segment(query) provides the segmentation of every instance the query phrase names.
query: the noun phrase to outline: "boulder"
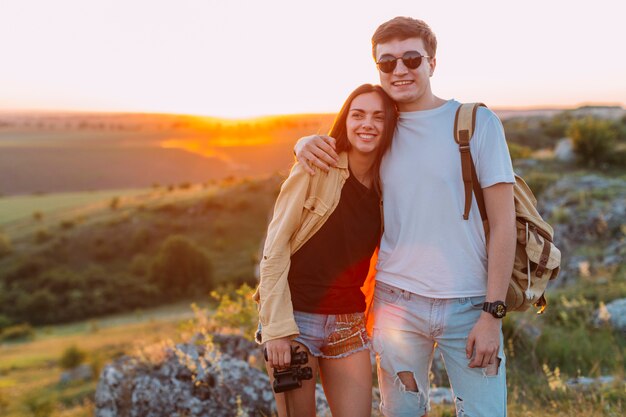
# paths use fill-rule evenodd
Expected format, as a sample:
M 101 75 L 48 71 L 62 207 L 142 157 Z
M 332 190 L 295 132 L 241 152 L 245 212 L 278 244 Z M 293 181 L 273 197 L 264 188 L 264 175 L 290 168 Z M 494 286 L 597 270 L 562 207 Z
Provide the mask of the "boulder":
M 599 325 L 609 325 L 615 330 L 626 333 L 626 298 L 623 298 L 614 300 L 607 304 L 602 303 L 597 311 L 596 311 L 594 319 L 594 324 Z
M 575 160 L 575 155 L 573 149 L 573 141 L 569 138 L 561 138 L 557 143 L 554 150 L 554 155 L 555 159 L 565 162 L 571 162 Z
M 265 372 L 250 365 L 250 358 L 258 357 L 259 349 L 256 344 L 237 336 L 214 335 L 209 341 L 202 336 L 195 336 L 191 341 L 164 348 L 159 360 L 152 362 L 135 357 L 125 356 L 104 367 L 95 394 L 95 417 L 217 417 L 269 415 L 275 412 L 274 400 L 268 377 Z M 317 412 L 319 416 L 330 415 L 322 389 L 317 386 Z
M 59 382 L 62 386 L 63 385 L 69 384 L 75 381 L 88 381 L 94 378 L 94 374 L 93 370 L 91 366 L 87 364 L 83 364 L 72 369 L 62 372 Z
M 595 387 L 614 384 L 616 378 L 612 376 L 602 376 L 597 378 L 593 378 L 581 376 L 580 377 L 572 378 L 566 381 L 566 385 L 570 388 L 582 390 L 586 390 Z

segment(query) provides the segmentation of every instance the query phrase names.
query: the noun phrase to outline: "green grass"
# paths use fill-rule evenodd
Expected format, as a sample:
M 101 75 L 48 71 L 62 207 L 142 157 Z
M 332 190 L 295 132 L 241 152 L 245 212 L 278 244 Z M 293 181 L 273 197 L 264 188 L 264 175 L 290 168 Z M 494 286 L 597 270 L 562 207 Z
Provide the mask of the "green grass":
M 51 213 L 59 211 L 65 211 L 87 206 L 96 205 L 107 205 L 114 196 L 123 197 L 136 196 L 150 192 L 150 190 L 144 189 L 123 189 L 121 190 L 105 190 L 89 192 L 75 192 L 18 196 L 8 196 L 0 198 L 0 226 L 13 222 L 26 219 L 33 219 L 33 214 L 38 212 L 43 214 L 43 221 Z

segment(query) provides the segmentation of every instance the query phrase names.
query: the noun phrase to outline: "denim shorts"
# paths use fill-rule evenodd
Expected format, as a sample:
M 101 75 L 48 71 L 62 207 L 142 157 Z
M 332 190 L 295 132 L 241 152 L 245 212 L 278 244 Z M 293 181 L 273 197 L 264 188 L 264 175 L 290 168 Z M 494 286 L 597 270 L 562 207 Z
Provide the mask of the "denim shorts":
M 363 350 L 370 349 L 371 344 L 366 330 L 364 313 L 353 313 L 332 315 L 294 311 L 294 317 L 300 333 L 294 340 L 306 346 L 312 355 L 319 358 L 342 358 Z M 259 332 L 261 325 L 259 323 Z

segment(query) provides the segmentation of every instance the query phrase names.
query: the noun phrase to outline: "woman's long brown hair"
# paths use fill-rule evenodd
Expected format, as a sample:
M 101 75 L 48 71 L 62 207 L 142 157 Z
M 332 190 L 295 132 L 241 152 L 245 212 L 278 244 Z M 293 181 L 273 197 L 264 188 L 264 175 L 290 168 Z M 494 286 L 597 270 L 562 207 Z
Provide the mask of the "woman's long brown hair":
M 374 162 L 367 173 L 372 179 L 373 186 L 376 192 L 381 196 L 380 176 L 379 171 L 382 158 L 389 148 L 390 148 L 397 121 L 398 115 L 397 108 L 394 102 L 384 91 L 379 85 L 363 84 L 355 89 L 347 98 L 335 119 L 329 135 L 336 140 L 336 152 L 350 151 L 351 147 L 347 134 L 346 123 L 352 101 L 358 96 L 363 94 L 375 92 L 381 97 L 383 103 L 384 117 L 384 125 L 378 148 L 377 148 Z

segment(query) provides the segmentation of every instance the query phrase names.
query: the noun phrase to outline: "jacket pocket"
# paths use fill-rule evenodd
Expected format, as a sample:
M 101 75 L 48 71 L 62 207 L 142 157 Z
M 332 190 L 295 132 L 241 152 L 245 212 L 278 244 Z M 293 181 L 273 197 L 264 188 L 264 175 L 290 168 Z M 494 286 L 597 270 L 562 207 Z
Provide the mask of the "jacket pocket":
M 314 196 L 307 199 L 304 204 L 302 218 L 302 224 L 296 234 L 295 239 L 296 242 L 301 242 L 308 238 L 316 226 L 319 225 L 321 219 L 327 214 L 329 207 L 323 200 L 318 197 Z

